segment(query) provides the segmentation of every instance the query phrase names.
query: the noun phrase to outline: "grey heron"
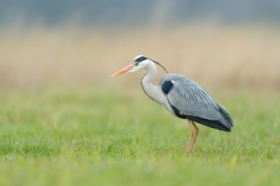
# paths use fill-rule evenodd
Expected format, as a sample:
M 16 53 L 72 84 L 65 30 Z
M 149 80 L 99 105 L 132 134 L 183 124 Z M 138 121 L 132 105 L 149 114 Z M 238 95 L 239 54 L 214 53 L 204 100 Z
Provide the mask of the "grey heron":
M 230 116 L 223 107 L 218 104 L 202 87 L 192 80 L 182 75 L 173 73 L 169 73 L 167 71 L 160 63 L 153 60 L 142 55 L 139 55 L 132 60 L 131 64 L 116 72 L 111 76 L 116 76 L 128 72 L 134 72 L 145 68 L 147 72 L 142 79 L 141 84 L 144 91 L 147 96 L 167 109 L 170 113 L 179 118 L 186 119 L 188 120 L 190 128 L 190 136 L 187 144 L 186 151 L 188 153 L 192 152 L 194 144 L 198 134 L 199 130 L 194 122 L 216 129 L 227 132 L 230 132 L 233 126 L 233 122 Z M 158 86 L 152 84 L 157 74 L 156 64 L 160 66 L 165 70 L 167 74 L 160 79 Z

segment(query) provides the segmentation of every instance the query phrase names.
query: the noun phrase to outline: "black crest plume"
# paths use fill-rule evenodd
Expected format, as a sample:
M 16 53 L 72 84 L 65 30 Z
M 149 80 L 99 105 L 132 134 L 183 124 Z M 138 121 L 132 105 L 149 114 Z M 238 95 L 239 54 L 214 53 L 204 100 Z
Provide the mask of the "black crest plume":
M 153 60 L 152 60 L 154 63 L 162 67 L 166 72 L 168 75 L 168 71 L 164 68 L 166 67 L 163 67 L 160 63 Z

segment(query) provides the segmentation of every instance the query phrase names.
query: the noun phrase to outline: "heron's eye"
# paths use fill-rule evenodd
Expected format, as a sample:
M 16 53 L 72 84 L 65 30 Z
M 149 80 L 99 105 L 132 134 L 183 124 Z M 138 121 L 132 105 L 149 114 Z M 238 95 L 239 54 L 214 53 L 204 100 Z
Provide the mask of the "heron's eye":
M 135 62 L 135 66 L 138 66 L 139 64 L 139 62 Z

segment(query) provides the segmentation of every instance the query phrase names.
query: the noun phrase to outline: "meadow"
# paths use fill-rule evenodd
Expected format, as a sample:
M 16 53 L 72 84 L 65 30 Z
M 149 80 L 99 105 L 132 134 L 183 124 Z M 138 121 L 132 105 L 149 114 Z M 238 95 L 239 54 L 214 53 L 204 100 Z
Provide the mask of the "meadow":
M 280 34 L 275 29 L 233 28 L 207 29 L 191 28 L 163 32 L 156 30 L 144 33 L 132 30 L 129 34 L 117 33 L 113 36 L 108 33 L 81 31 L 73 31 L 64 33 L 60 30 L 34 29 L 24 33 L 1 33 L 0 52 L 0 126 L 0 185 L 217 185 L 279 185 L 280 163 L 280 130 L 279 63 L 280 56 L 278 51 Z M 193 154 L 185 154 L 185 149 L 189 134 L 188 121 L 175 118 L 158 105 L 154 103 L 143 93 L 139 82 L 143 73 L 128 74 L 115 78 L 108 78 L 113 72 L 128 64 L 140 52 L 160 62 L 170 71 L 187 75 L 201 84 L 213 98 L 226 108 L 234 120 L 234 126 L 230 134 L 198 125 L 200 131 Z M 140 43 L 149 40 L 149 45 Z M 159 77 L 164 73 L 160 70 Z
M 144 93 L 127 93 L 105 89 L 101 87 L 93 87 L 59 88 L 55 87 L 33 93 L 21 91 L 1 94 L 1 161 L 0 165 L 1 175 L 1 185 L 87 185 L 91 184 L 106 185 L 200 185 L 204 184 L 219 185 L 234 185 L 238 184 L 247 185 L 278 185 L 280 168 L 280 141 L 279 136 L 280 128 L 279 124 L 280 100 L 279 96 L 270 97 L 270 102 L 263 96 L 241 92 L 236 95 L 220 96 L 217 93 L 218 101 L 224 104 L 234 120 L 235 125 L 231 133 L 226 133 L 200 126 L 200 131 L 194 153 L 190 154 L 184 154 L 189 132 L 187 122 L 173 117 L 162 108 L 145 97 Z

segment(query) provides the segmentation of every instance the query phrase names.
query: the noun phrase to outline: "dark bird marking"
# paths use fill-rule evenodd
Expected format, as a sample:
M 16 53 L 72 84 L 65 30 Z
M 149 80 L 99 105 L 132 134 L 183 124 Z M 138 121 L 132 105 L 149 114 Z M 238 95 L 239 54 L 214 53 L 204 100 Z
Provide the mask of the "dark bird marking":
M 210 120 L 195 116 L 182 114 L 176 107 L 170 104 L 173 111 L 176 115 L 178 117 L 182 119 L 188 119 L 195 122 L 202 124 L 211 128 L 212 128 L 228 132 L 229 132 L 232 130 L 228 127 L 227 127 L 220 122 L 219 120 Z
M 135 59 L 135 62 L 139 62 L 143 61 L 147 59 L 145 56 L 140 56 L 142 57 L 137 57 L 139 58 Z
M 168 94 L 174 86 L 172 81 L 165 81 L 162 85 L 162 90 L 164 94 Z

